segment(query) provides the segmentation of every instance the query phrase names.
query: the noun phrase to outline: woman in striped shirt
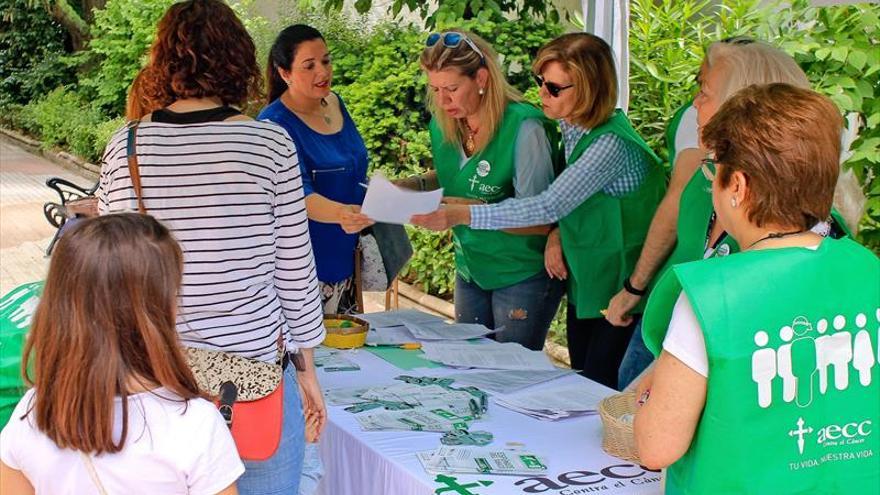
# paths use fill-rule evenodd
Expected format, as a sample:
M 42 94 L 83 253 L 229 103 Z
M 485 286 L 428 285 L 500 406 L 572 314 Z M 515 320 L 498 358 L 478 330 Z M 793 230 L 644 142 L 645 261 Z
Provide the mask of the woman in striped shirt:
M 322 313 L 296 150 L 288 135 L 274 123 L 254 121 L 240 113 L 237 107 L 258 96 L 262 82 L 252 40 L 232 10 L 219 0 L 190 0 L 173 5 L 161 20 L 142 84 L 145 97 L 159 109 L 143 118 L 138 128 L 136 149 L 142 185 L 142 199 L 148 212 L 163 222 L 180 242 L 185 260 L 177 323 L 180 340 L 187 346 L 219 350 L 258 360 L 273 361 L 280 339 L 289 353 L 299 352 L 305 359 L 305 370 L 294 373 L 291 365 L 285 370 L 283 432 L 278 451 L 266 461 L 245 462 L 246 472 L 237 482 L 240 493 L 297 493 L 303 453 L 303 412 L 319 415 L 321 428 L 326 414 L 312 359 L 312 349 L 324 339 Z M 126 159 L 126 129 L 122 129 L 113 136 L 104 155 L 98 194 L 101 213 L 137 210 L 137 200 Z

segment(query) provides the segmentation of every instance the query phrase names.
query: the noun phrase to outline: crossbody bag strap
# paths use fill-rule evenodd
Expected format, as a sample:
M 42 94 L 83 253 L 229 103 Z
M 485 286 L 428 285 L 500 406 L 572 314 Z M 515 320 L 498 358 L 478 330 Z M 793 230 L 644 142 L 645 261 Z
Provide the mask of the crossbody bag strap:
M 90 456 L 84 452 L 80 451 L 81 457 L 82 458 L 89 475 L 92 481 L 98 490 L 99 495 L 107 495 L 108 493 L 104 487 L 98 475 Z
M 127 157 L 129 172 L 137 200 L 139 213 L 143 214 L 147 213 L 143 200 L 141 180 L 136 151 L 136 146 L 137 130 L 140 121 L 136 119 L 128 123 L 127 148 Z

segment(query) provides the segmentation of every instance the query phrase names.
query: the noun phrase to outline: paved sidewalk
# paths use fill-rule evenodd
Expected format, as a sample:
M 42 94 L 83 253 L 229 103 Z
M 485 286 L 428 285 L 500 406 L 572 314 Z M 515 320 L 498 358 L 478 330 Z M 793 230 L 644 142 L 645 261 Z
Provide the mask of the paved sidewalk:
M 45 181 L 52 177 L 61 177 L 81 185 L 90 185 L 94 181 L 30 153 L 6 138 L 0 138 L 0 296 L 18 285 L 44 279 L 48 261 L 43 255 L 54 233 L 54 228 L 49 225 L 42 212 L 43 203 L 50 201 L 58 202 L 57 193 L 45 186 Z

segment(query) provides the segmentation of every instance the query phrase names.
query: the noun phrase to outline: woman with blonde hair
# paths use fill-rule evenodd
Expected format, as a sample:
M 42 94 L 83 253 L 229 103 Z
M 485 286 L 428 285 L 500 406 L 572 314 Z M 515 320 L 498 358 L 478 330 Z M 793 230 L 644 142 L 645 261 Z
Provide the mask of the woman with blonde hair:
M 711 184 L 698 169 L 707 151 L 702 149 L 688 149 L 681 153 L 673 169 L 668 191 L 660 205 L 654 218 L 643 248 L 630 276 L 630 284 L 636 291 L 621 288 L 608 304 L 607 318 L 613 325 L 624 326 L 631 324 L 633 310 L 644 304 L 644 296 L 662 275 L 675 264 L 697 260 L 708 256 L 725 255 L 738 251 L 738 244 L 726 234 L 715 218 L 711 200 Z M 804 89 L 810 88 L 808 79 L 792 57 L 772 45 L 747 38 L 739 37 L 710 44 L 699 74 L 700 91 L 694 99 L 698 128 L 704 128 L 721 105 L 736 92 L 751 84 L 784 83 Z M 637 377 L 654 359 L 642 341 L 641 328 L 636 328 L 620 368 L 620 383 L 623 388 Z M 820 231 L 838 236 L 845 235 L 845 226 L 841 220 L 819 225 Z
M 32 387 L 21 400 L 0 438 L 0 493 L 21 495 L 30 493 L 73 494 L 91 493 L 170 494 L 236 494 L 235 481 L 244 471 L 228 428 L 214 405 L 202 398 L 178 341 L 175 325 L 178 293 L 182 281 L 183 253 L 167 228 L 150 216 L 127 213 L 84 219 L 61 239 L 52 257 L 45 286 L 24 351 L 21 368 L 26 383 Z
M 611 387 L 617 387 L 617 370 L 635 325 L 623 330 L 613 327 L 600 314 L 608 300 L 625 281 L 640 250 L 651 218 L 665 189 L 665 177 L 659 160 L 636 132 L 623 112 L 615 109 L 618 88 L 614 60 L 609 46 L 600 38 L 587 33 L 572 33 L 556 38 L 540 49 L 533 66 L 546 116 L 560 120 L 567 163 L 565 170 L 546 191 L 534 197 L 509 199 L 498 204 L 465 206 L 449 205 L 432 214 L 413 217 L 413 223 L 434 229 L 444 229 L 454 225 L 465 225 L 474 232 L 560 222 L 550 235 L 545 254 L 546 271 L 553 277 L 568 280 L 567 335 L 572 368 L 581 369 L 585 376 Z
M 524 198 L 540 194 L 554 178 L 554 163 L 558 139 L 555 125 L 533 106 L 522 101 L 522 97 L 504 78 L 495 53 L 489 44 L 472 33 L 458 30 L 429 34 L 420 61 L 428 80 L 428 99 L 433 118 L 429 127 L 435 171 L 399 181 L 402 186 L 423 190 L 443 187 L 449 203 L 497 203 L 509 198 Z M 462 226 L 453 230 L 457 274 L 455 292 L 456 321 L 480 324 L 505 329 L 495 337 L 501 342 L 513 341 L 535 350 L 541 349 L 562 295 L 562 285 L 544 272 L 543 257 L 549 227 L 489 232 Z
M 779 83 L 749 86 L 726 101 L 702 130 L 702 142 L 711 153 L 700 170 L 712 184 L 712 201 L 719 223 L 744 250 L 735 255 L 676 265 L 662 277 L 644 315 L 645 341 L 659 359 L 650 375 L 640 382 L 641 402 L 633 424 L 640 461 L 649 468 L 668 467 L 666 493 L 777 493 L 876 494 L 880 489 L 880 473 L 875 456 L 880 447 L 880 437 L 873 430 L 880 418 L 880 382 L 876 368 L 877 326 L 880 316 L 880 262 L 875 254 L 851 240 L 822 237 L 810 228 L 829 215 L 839 171 L 841 117 L 833 102 L 810 90 Z

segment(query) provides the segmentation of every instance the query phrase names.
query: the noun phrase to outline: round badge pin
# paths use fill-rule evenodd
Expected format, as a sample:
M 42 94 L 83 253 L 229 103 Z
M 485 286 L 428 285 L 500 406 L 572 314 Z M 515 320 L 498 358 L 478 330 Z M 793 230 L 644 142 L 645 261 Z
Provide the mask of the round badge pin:
M 722 256 L 726 256 L 730 254 L 730 246 L 727 244 L 723 244 L 717 248 L 716 255 L 720 257 Z
M 491 166 L 489 162 L 485 160 L 481 160 L 477 166 L 477 174 L 481 177 L 485 177 L 489 174 L 491 170 Z

